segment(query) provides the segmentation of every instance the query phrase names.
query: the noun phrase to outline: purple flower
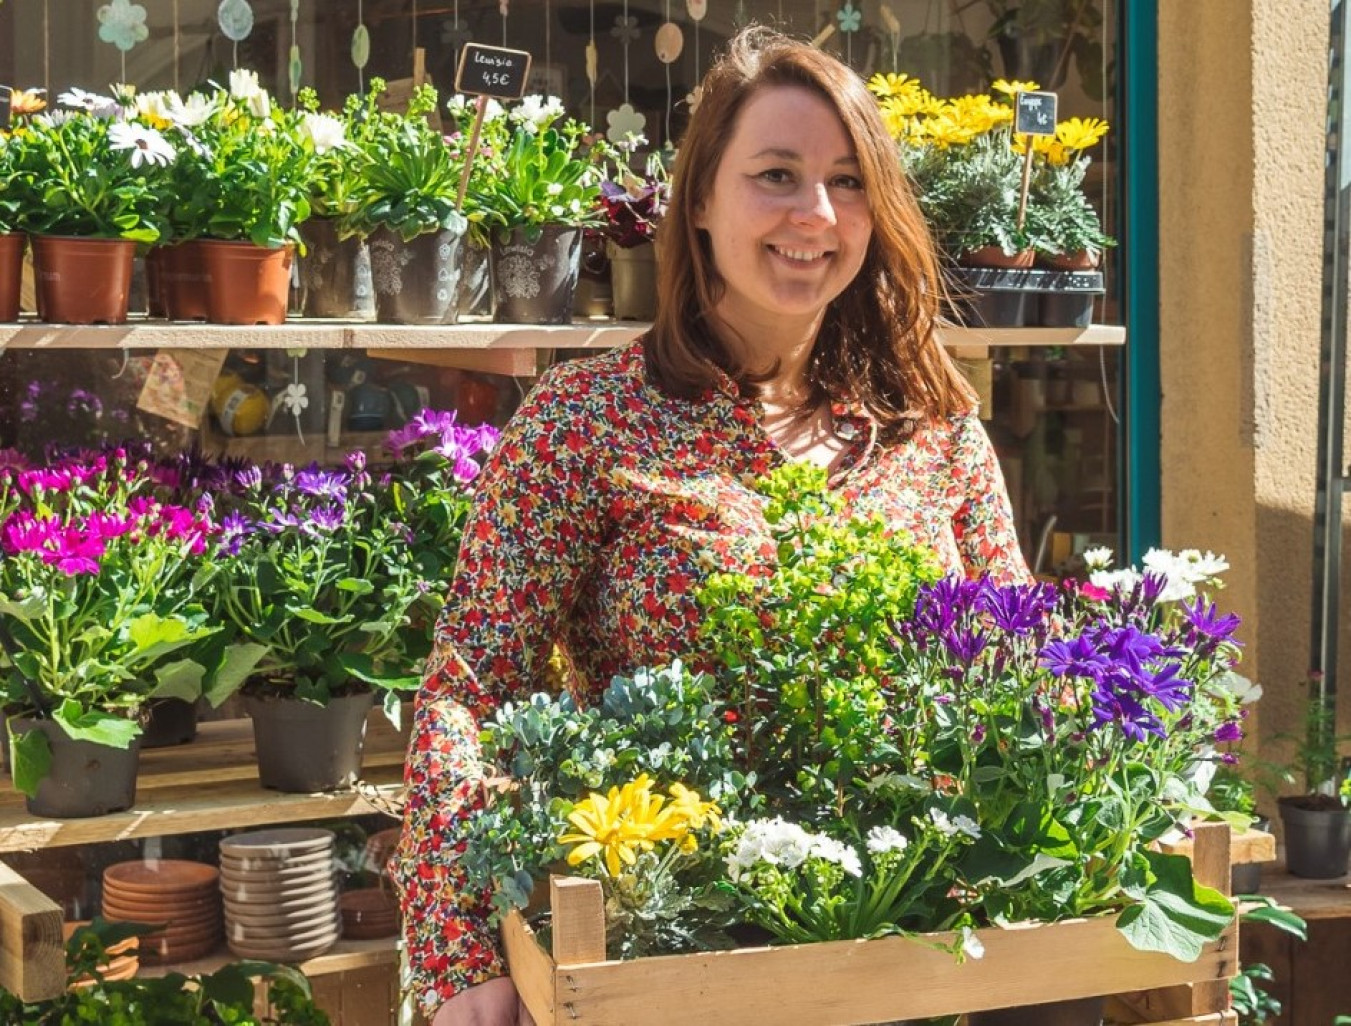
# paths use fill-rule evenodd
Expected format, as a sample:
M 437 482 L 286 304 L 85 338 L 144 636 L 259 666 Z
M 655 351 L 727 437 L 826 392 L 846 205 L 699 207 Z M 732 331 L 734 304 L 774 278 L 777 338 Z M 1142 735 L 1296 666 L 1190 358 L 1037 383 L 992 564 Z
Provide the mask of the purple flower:
M 972 665 L 986 647 L 989 639 L 983 632 L 972 628 L 959 629 L 955 628 L 944 632 L 942 639 L 945 646 L 953 658 L 968 666 Z
M 1054 585 L 1046 584 L 999 586 L 986 579 L 976 598 L 976 608 L 988 615 L 994 626 L 1011 635 L 1018 636 L 1034 633 L 1045 628 L 1048 616 L 1056 607 L 1057 595 Z
M 923 645 L 932 637 L 942 637 L 968 614 L 981 587 L 979 582 L 951 575 L 931 584 L 923 585 L 918 592 L 915 610 L 910 622 L 912 636 Z
M 1202 596 L 1198 595 L 1193 602 L 1189 603 L 1185 601 L 1181 603 L 1181 610 L 1191 629 L 1188 640 L 1199 648 L 1204 648 L 1204 654 L 1209 654 L 1221 643 L 1232 641 L 1233 635 L 1241 624 L 1240 618 L 1235 614 L 1219 615 L 1216 604 L 1208 601 Z
M 336 531 L 345 524 L 345 508 L 340 505 L 319 506 L 310 511 L 309 517 L 303 528 L 307 534 L 315 536 Z
M 320 469 L 317 465 L 312 465 L 295 473 L 294 486 L 300 494 L 312 497 L 333 500 L 344 504 L 347 500 L 349 477 L 345 472 Z
M 1040 664 L 1054 675 L 1060 677 L 1082 677 L 1096 680 L 1108 668 L 1108 659 L 1098 649 L 1092 638 L 1084 634 L 1072 639 L 1052 641 L 1044 646 L 1039 657 Z
M 1243 736 L 1242 730 L 1237 722 L 1230 721 L 1222 724 L 1215 732 L 1213 737 L 1215 742 L 1220 743 L 1236 742 L 1241 740 Z

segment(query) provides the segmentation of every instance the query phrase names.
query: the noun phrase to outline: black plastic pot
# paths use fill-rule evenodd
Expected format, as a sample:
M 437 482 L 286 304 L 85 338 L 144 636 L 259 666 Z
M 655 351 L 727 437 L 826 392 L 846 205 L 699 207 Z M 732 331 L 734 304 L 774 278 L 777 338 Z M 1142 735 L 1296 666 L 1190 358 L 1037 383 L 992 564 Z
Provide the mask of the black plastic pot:
M 579 228 L 556 225 L 547 225 L 536 229 L 517 229 L 508 234 L 495 236 L 492 251 L 492 276 L 496 299 L 495 320 L 500 323 L 545 324 L 566 324 L 572 321 L 574 295 L 580 271 L 583 231 Z
M 139 738 L 135 739 L 126 750 L 72 738 L 54 721 L 14 717 L 9 720 L 9 729 L 16 737 L 37 730 L 46 735 L 53 756 L 49 773 L 39 784 L 35 798 L 26 798 L 27 811 L 34 816 L 57 818 L 87 818 L 125 810 L 134 805 L 140 748 Z
M 1256 894 L 1260 892 L 1261 881 L 1262 863 L 1254 862 L 1252 863 L 1240 863 L 1231 865 L 1231 872 L 1230 893 L 1235 895 L 1246 894 Z M 1258 817 L 1253 824 L 1254 828 L 1261 831 L 1269 831 L 1270 821 L 1264 817 Z
M 418 236 L 406 242 L 395 232 L 381 226 L 372 233 L 368 241 L 375 296 L 376 320 L 382 323 L 415 324 L 454 324 L 458 314 L 458 294 L 464 237 L 461 233 L 444 230 Z
M 252 720 L 261 786 L 289 793 L 310 793 L 344 788 L 360 776 L 367 714 L 374 704 L 375 696 L 371 691 L 333 698 L 324 706 L 289 697 L 244 695 L 245 709 Z
M 1293 875 L 1309 879 L 1331 879 L 1346 876 L 1351 855 L 1351 811 L 1341 807 L 1317 808 L 1304 807 L 1305 797 L 1285 797 L 1277 800 L 1283 824 L 1287 870 Z
M 953 303 L 952 315 L 969 327 L 1087 327 L 1091 324 L 1095 300 L 1105 293 L 1102 272 L 1073 272 L 1032 269 L 1000 269 L 955 267 L 948 270 L 948 283 Z
M 174 698 L 155 699 L 148 704 L 148 716 L 141 735 L 142 750 L 174 746 L 192 741 L 197 734 L 198 716 L 196 703 Z

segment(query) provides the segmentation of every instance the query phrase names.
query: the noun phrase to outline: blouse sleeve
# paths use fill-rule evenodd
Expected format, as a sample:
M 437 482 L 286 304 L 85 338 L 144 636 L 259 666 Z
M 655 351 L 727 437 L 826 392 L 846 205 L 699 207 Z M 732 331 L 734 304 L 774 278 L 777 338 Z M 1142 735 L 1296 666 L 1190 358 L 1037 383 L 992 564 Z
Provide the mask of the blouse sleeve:
M 1033 580 L 1018 543 L 1009 497 L 998 460 L 987 434 L 974 411 L 957 420 L 953 459 L 953 473 L 966 483 L 965 494 L 954 516 L 953 529 L 967 577 L 987 575 L 1002 584 L 1027 583 Z
M 389 866 L 401 901 L 413 993 L 426 1018 L 459 990 L 502 974 L 504 964 L 494 935 L 486 928 L 488 894 L 468 891 L 458 859 L 464 848 L 458 826 L 481 805 L 482 766 L 478 723 L 509 697 L 545 688 L 548 657 L 599 544 L 602 476 L 595 464 L 601 452 L 597 418 L 577 416 L 578 370 L 564 366 L 546 374 L 511 421 L 475 484 L 475 502 L 465 528 L 450 592 L 436 628 L 434 646 L 415 707 L 413 731 L 405 766 L 406 807 L 400 844 Z

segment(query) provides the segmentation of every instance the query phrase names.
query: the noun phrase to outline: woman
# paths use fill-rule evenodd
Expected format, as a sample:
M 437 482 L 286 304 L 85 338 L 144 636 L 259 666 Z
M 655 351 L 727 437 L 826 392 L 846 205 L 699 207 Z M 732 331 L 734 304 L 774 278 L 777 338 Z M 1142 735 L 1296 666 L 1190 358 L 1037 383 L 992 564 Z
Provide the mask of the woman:
M 694 596 L 708 572 L 765 563 L 774 553 L 753 481 L 787 459 L 819 463 L 855 512 L 876 513 L 933 547 L 949 571 L 1025 580 L 999 467 L 974 411 L 970 391 L 934 338 L 939 276 L 933 246 L 872 99 L 855 73 L 820 51 L 760 28 L 742 32 L 706 78 L 675 168 L 671 208 L 662 227 L 658 315 L 652 331 L 629 347 L 550 370 L 514 417 L 477 484 L 478 492 L 418 706 L 406 777 L 410 789 L 403 839 L 394 869 L 403 893 L 409 952 L 419 1003 L 436 1026 L 517 1022 L 518 1004 L 494 940 L 483 928 L 484 897 L 458 888 L 456 821 L 483 800 L 476 722 L 504 700 L 544 688 L 547 663 L 556 643 L 576 694 L 595 697 L 613 675 L 692 653 L 699 621 Z

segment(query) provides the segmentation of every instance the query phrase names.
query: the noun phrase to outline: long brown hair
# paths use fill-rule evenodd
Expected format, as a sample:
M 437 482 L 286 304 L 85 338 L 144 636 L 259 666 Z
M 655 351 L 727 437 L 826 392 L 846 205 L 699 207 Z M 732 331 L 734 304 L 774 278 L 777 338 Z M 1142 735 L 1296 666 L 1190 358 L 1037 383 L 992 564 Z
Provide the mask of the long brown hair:
M 715 384 L 719 367 L 753 395 L 756 382 L 719 338 L 708 318 L 726 288 L 714 265 L 707 233 L 696 227 L 696 213 L 703 208 L 742 109 L 759 89 L 789 85 L 812 89 L 834 106 L 854 146 L 873 219 L 873 232 L 861 271 L 827 309 L 808 368 L 811 406 L 829 398 L 859 401 L 879 420 L 884 438 L 907 434 L 917 418 L 949 416 L 973 407 L 972 392 L 934 336 L 942 285 L 934 244 L 870 93 L 852 70 L 817 48 L 755 25 L 735 35 L 727 52 L 708 70 L 674 167 L 670 207 L 660 229 L 657 316 L 643 343 L 650 380 L 670 394 L 695 399 Z

